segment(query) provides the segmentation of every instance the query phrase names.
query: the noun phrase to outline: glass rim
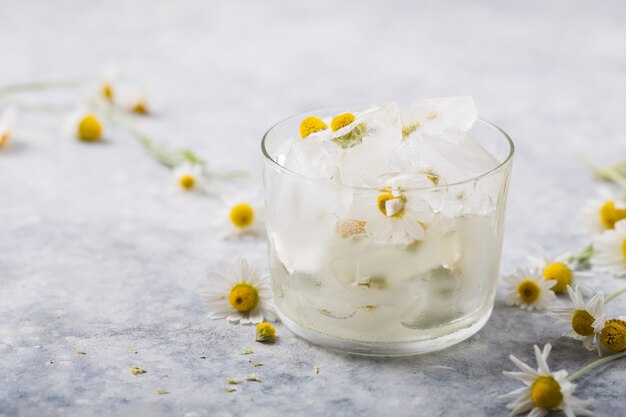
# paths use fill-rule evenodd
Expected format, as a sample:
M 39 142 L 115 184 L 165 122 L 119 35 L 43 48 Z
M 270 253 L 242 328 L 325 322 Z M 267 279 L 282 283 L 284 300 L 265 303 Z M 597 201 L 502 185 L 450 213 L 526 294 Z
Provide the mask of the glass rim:
M 278 170 L 302 180 L 309 182 L 342 188 L 363 191 L 377 191 L 378 189 L 374 187 L 360 186 L 336 183 L 322 178 L 317 178 L 304 175 L 289 169 L 277 162 L 269 153 L 266 146 L 266 142 L 270 133 L 278 126 L 294 118 L 326 111 L 337 106 L 329 107 L 312 110 L 290 116 L 276 123 L 269 128 L 262 137 L 261 148 L 264 157 Z M 495 167 L 483 173 L 456 182 L 438 185 L 432 185 L 420 187 L 411 187 L 404 189 L 407 191 L 434 191 L 448 189 L 446 188 L 467 184 L 495 174 L 503 170 L 506 166 L 510 165 L 515 151 L 515 146 L 510 136 L 502 129 L 496 125 L 482 118 L 477 118 L 475 122 L 479 122 L 500 133 L 509 146 L 508 153 L 504 160 Z

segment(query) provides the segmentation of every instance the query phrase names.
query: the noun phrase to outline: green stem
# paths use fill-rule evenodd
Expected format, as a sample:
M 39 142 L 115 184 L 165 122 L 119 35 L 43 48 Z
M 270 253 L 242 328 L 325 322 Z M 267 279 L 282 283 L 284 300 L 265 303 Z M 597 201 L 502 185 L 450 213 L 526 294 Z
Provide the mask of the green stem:
M 626 293 L 626 287 L 623 288 L 612 294 L 605 299 L 605 304 L 609 303 L 611 301 L 621 295 L 625 293 Z
M 604 168 L 585 158 L 585 163 L 594 169 L 594 173 L 597 178 L 608 180 L 613 182 L 626 188 L 626 177 L 623 176 L 615 166 Z
M 576 262 L 576 266 L 575 269 L 580 270 L 585 270 L 591 268 L 591 263 L 590 261 L 594 254 L 595 254 L 595 250 L 592 244 L 590 244 L 581 251 L 578 255 L 574 255 L 569 258 L 568 261 L 570 263 Z
M 46 90 L 49 89 L 57 89 L 73 87 L 79 86 L 84 83 L 73 80 L 58 80 L 56 81 L 35 82 L 23 83 L 19 83 L 2 86 L 0 86 L 0 95 L 22 92 Z
M 626 351 L 620 353 L 611 355 L 597 360 L 591 363 L 574 373 L 570 375 L 566 378 L 568 381 L 572 381 L 579 377 L 583 375 L 592 369 L 596 367 L 620 358 L 626 356 Z

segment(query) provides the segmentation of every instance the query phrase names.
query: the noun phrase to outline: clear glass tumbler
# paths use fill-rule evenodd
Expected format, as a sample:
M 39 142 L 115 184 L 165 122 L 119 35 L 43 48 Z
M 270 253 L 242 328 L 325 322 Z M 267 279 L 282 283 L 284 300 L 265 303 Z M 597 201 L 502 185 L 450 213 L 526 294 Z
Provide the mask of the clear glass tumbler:
M 435 180 L 426 187 L 402 190 L 403 198 L 420 198 L 430 202 L 436 217 L 428 226 L 422 239 L 410 245 L 401 245 L 388 241 L 380 241 L 363 233 L 363 220 L 351 214 L 355 201 L 368 201 L 378 204 L 386 199 L 387 190 L 342 185 L 319 179 L 309 178 L 289 170 L 275 159 L 280 145 L 297 130 L 302 119 L 310 115 L 325 117 L 337 114 L 337 109 L 328 108 L 291 117 L 272 127 L 263 138 L 265 202 L 270 272 L 279 317 L 288 329 L 313 343 L 334 349 L 365 355 L 400 356 L 440 350 L 466 339 L 479 331 L 488 319 L 493 308 L 499 270 L 503 231 L 503 221 L 514 146 L 508 135 L 493 124 L 479 119 L 468 133 L 475 142 L 497 159 L 497 166 L 480 175 L 453 183 L 443 184 Z

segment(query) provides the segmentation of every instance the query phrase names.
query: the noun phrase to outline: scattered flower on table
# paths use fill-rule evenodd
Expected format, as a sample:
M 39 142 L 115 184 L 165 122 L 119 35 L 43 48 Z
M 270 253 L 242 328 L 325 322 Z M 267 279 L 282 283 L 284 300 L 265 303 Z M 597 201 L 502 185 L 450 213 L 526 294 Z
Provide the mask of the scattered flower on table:
M 550 307 L 556 297 L 554 293 L 551 289 L 555 284 L 555 280 L 547 280 L 543 278 L 539 269 L 534 269 L 518 268 L 516 273 L 503 277 L 507 287 L 506 302 L 509 305 L 516 305 L 523 309 L 531 310 L 535 309 L 540 310 Z
M 0 149 L 7 145 L 13 134 L 14 125 L 17 114 L 17 112 L 14 108 L 10 107 L 5 109 L 0 116 Z
M 198 189 L 201 185 L 202 181 L 202 166 L 188 162 L 183 162 L 174 168 L 173 172 L 173 176 L 178 186 L 182 189 L 186 191 L 190 191 Z
M 607 320 L 602 326 L 599 337 L 602 349 L 614 353 L 626 351 L 626 317 L 619 317 L 619 318 Z
M 614 230 L 607 230 L 601 234 L 596 236 L 593 244 L 595 249 L 595 253 L 591 260 L 592 266 L 597 270 L 621 277 L 626 277 L 626 220 L 621 220 L 616 223 Z
M 263 322 L 256 325 L 256 332 L 255 341 L 260 342 L 269 342 L 274 340 L 276 333 L 274 326 L 267 322 Z
M 268 275 L 263 275 L 255 268 L 250 268 L 245 259 L 239 259 L 235 267 L 225 263 L 223 274 L 211 272 L 208 277 L 210 281 L 210 289 L 201 290 L 201 295 L 206 299 L 206 306 L 209 312 L 209 318 L 214 319 L 225 318 L 230 321 L 236 323 L 248 324 L 259 323 L 263 321 L 276 321 L 276 316 L 270 281 Z
M 540 249 L 541 258 L 533 257 L 528 258 L 535 266 L 539 268 L 544 279 L 556 281 L 551 290 L 557 293 L 564 293 L 569 285 L 573 285 L 579 279 L 583 279 L 592 277 L 594 273 L 580 271 L 576 271 L 573 263 L 573 259 L 568 252 L 555 257 L 549 257 L 543 249 Z
M 156 389 L 156 394 L 159 395 L 165 395 L 170 393 L 170 392 L 164 389 Z
M 101 140 L 104 134 L 104 124 L 96 113 L 88 111 L 77 111 L 69 116 L 68 121 L 70 132 L 78 139 L 85 142 L 96 142 Z
M 614 229 L 615 225 L 619 220 L 626 219 L 626 201 L 623 196 L 620 197 L 607 188 L 599 188 L 597 191 L 598 197 L 584 205 L 581 211 L 580 218 L 580 222 L 583 229 L 587 234 L 594 235 L 603 232 L 607 230 Z
M 565 308 L 554 308 L 550 310 L 548 314 L 556 318 L 556 325 L 568 324 L 571 328 L 563 335 L 583 341 L 584 347 L 588 350 L 593 350 L 596 346 L 597 326 L 603 324 L 606 318 L 604 310 L 604 295 L 601 291 L 596 293 L 585 305 L 584 299 L 579 286 L 574 289 L 568 285 L 567 290 L 573 303 L 573 307 Z
M 223 229 L 223 237 L 227 238 L 232 237 L 240 237 L 246 235 L 254 235 L 264 233 L 264 224 L 263 205 L 259 197 L 253 192 L 247 192 L 224 198 L 224 208 L 220 217 L 220 222 Z
M 527 417 L 543 417 L 553 410 L 561 410 L 569 417 L 577 415 L 593 415 L 586 407 L 591 403 L 591 400 L 582 400 L 573 395 L 576 385 L 567 380 L 568 372 L 564 370 L 551 372 L 547 363 L 547 359 L 551 349 L 551 344 L 546 344 L 542 352 L 536 344 L 534 350 L 538 367 L 537 370 L 524 363 L 514 356 L 510 354 L 509 359 L 522 371 L 504 371 L 504 375 L 522 382 L 525 386 L 502 396 L 506 398 L 514 398 L 513 402 L 507 404 L 507 408 L 511 410 L 511 415 L 517 415 L 528 412 Z
M 263 380 L 260 376 L 253 374 L 251 374 L 245 377 L 246 382 L 247 381 L 256 382 L 262 382 Z

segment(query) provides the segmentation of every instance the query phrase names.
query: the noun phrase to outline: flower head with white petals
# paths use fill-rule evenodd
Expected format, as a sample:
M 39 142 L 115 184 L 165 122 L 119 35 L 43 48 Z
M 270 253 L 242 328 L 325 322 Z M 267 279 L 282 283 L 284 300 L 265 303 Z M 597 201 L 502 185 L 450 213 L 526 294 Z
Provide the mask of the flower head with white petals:
M 551 350 L 551 344 L 546 344 L 542 352 L 536 344 L 534 350 L 537 363 L 537 371 L 511 354 L 510 359 L 521 371 L 507 371 L 503 372 L 506 376 L 522 382 L 525 386 L 501 396 L 515 399 L 506 406 L 511 410 L 511 415 L 517 415 L 528 412 L 527 417 L 544 417 L 552 410 L 562 410 L 567 417 L 572 417 L 593 414 L 586 408 L 592 400 L 582 400 L 573 395 L 576 385 L 567 380 L 568 372 L 564 370 L 551 372 L 547 363 L 547 359 Z
M 428 202 L 417 193 L 409 191 L 413 187 L 428 180 L 422 177 L 412 177 L 404 174 L 393 176 L 384 180 L 376 179 L 372 188 L 378 188 L 376 192 L 369 191 L 358 194 L 354 200 L 354 207 L 362 215 L 355 217 L 362 226 L 363 231 L 377 241 L 390 242 L 396 244 L 407 245 L 424 238 L 427 226 L 435 219 L 435 214 Z
M 606 188 L 600 188 L 597 190 L 598 198 L 590 201 L 583 206 L 580 214 L 579 221 L 584 232 L 588 234 L 593 235 L 609 230 L 614 229 L 617 222 L 626 218 L 626 199 L 618 196 L 610 190 Z
M 206 299 L 206 306 L 209 311 L 209 318 L 214 319 L 226 318 L 233 323 L 254 324 L 266 321 L 276 321 L 277 317 L 275 311 L 272 290 L 269 277 L 260 273 L 256 268 L 250 268 L 245 259 L 239 259 L 235 268 L 226 263 L 222 274 L 213 272 L 209 274 L 210 288 L 199 292 Z
M 607 230 L 601 234 L 595 237 L 593 245 L 596 252 L 591 259 L 592 266 L 597 270 L 621 277 L 626 277 L 626 219 L 616 222 L 614 230 Z
M 177 185 L 182 189 L 186 191 L 191 191 L 197 189 L 201 185 L 202 179 L 202 166 L 198 164 L 193 164 L 188 162 L 184 162 L 175 167 L 173 171 L 173 177 Z
M 555 257 L 551 257 L 540 247 L 541 258 L 533 257 L 528 258 L 535 266 L 539 268 L 543 277 L 547 280 L 551 279 L 555 281 L 554 285 L 551 289 L 556 293 L 562 293 L 566 291 L 568 286 L 582 278 L 589 278 L 594 275 L 589 272 L 577 271 L 571 261 L 571 257 L 569 253 L 564 253 Z
M 92 111 L 81 109 L 72 113 L 67 116 L 66 124 L 68 133 L 74 136 L 78 139 L 84 142 L 99 142 L 104 136 L 104 124 L 99 114 Z
M 220 217 L 220 222 L 224 230 L 224 237 L 231 237 L 249 235 L 255 235 L 264 232 L 264 224 L 263 205 L 260 198 L 252 192 L 248 192 L 229 197 L 224 198 L 224 208 Z
M 596 328 L 601 327 L 606 320 L 606 316 L 604 310 L 604 295 L 601 291 L 596 293 L 586 304 L 579 286 L 574 289 L 568 285 L 567 290 L 573 303 L 573 307 L 565 308 L 553 308 L 548 314 L 556 318 L 556 324 L 561 325 L 566 324 L 570 326 L 570 330 L 563 334 L 578 340 L 582 340 L 585 348 L 592 351 L 596 345 L 596 339 L 599 332 Z
M 540 310 L 548 308 L 556 298 L 555 293 L 550 289 L 555 285 L 555 280 L 545 280 L 538 269 L 532 269 L 518 268 L 516 273 L 503 277 L 507 287 L 506 302 L 509 305 L 517 305 L 524 309 L 531 310 L 535 309 Z

